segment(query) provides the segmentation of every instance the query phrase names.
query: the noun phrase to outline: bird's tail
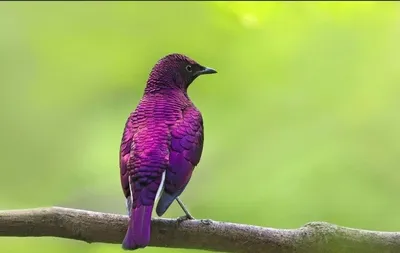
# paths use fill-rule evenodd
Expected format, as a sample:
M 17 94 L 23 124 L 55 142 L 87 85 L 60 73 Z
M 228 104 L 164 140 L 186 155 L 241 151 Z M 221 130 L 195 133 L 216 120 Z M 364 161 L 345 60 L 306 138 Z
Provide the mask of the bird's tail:
M 142 205 L 135 208 L 131 211 L 128 229 L 122 244 L 123 249 L 128 250 L 133 250 L 139 248 L 144 248 L 149 244 L 150 240 L 150 235 L 151 217 L 153 205 L 147 206 Z

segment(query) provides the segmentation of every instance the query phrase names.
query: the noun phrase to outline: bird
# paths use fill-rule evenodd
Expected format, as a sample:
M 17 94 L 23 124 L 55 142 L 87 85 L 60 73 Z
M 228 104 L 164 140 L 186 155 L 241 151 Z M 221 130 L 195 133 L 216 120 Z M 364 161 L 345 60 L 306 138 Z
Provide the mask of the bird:
M 135 110 L 131 112 L 125 124 L 120 147 L 120 177 L 122 189 L 125 196 L 129 219 L 128 227 L 122 243 L 123 250 L 133 250 L 146 247 L 150 244 L 151 218 L 153 208 L 157 199 L 156 214 L 161 217 L 176 199 L 185 213 L 187 219 L 194 219 L 179 198 L 190 180 L 194 169 L 199 163 L 203 152 L 204 130 L 202 114 L 193 103 L 189 97 L 187 91 L 192 82 L 201 75 L 218 73 L 215 69 L 203 66 L 184 54 L 171 53 L 158 60 L 151 70 L 142 96 Z

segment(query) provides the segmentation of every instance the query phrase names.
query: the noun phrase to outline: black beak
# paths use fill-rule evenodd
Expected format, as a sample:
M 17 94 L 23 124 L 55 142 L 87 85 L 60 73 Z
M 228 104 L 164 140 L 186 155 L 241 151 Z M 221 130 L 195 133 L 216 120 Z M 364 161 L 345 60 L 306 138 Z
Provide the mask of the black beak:
M 202 67 L 202 70 L 195 72 L 194 75 L 195 77 L 205 74 L 212 74 L 217 73 L 217 71 L 211 68 L 206 67 Z

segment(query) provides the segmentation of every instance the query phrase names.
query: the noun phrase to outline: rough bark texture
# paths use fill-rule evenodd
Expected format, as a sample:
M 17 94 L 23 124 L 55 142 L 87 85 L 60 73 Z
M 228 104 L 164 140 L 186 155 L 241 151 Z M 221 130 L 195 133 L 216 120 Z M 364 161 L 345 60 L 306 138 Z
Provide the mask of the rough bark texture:
M 221 252 L 264 253 L 287 253 L 291 252 L 302 253 L 387 253 L 400 253 L 400 232 L 382 232 L 362 230 L 342 227 L 322 222 L 311 222 L 298 229 L 277 229 L 205 220 L 194 220 L 178 221 L 174 219 L 167 219 L 153 218 L 152 225 L 151 246 L 160 247 L 195 249 L 201 249 Z M 29 237 L 49 236 L 66 238 L 84 241 L 90 243 L 96 242 L 121 244 L 127 227 L 128 216 L 56 207 L 23 210 L 0 211 L 0 236 Z

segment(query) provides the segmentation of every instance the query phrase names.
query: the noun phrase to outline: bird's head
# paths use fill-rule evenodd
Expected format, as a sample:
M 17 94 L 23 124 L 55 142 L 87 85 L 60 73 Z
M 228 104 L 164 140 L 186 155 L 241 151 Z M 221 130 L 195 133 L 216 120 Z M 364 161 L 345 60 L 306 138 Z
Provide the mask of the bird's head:
M 157 86 L 152 88 L 158 89 L 163 88 L 177 88 L 185 90 L 185 91 L 194 80 L 201 75 L 208 74 L 213 74 L 218 72 L 211 68 L 205 67 L 201 65 L 195 61 L 184 55 L 180 54 L 169 54 L 158 61 L 153 68 L 151 72 L 147 83 L 148 87 L 151 86 Z

